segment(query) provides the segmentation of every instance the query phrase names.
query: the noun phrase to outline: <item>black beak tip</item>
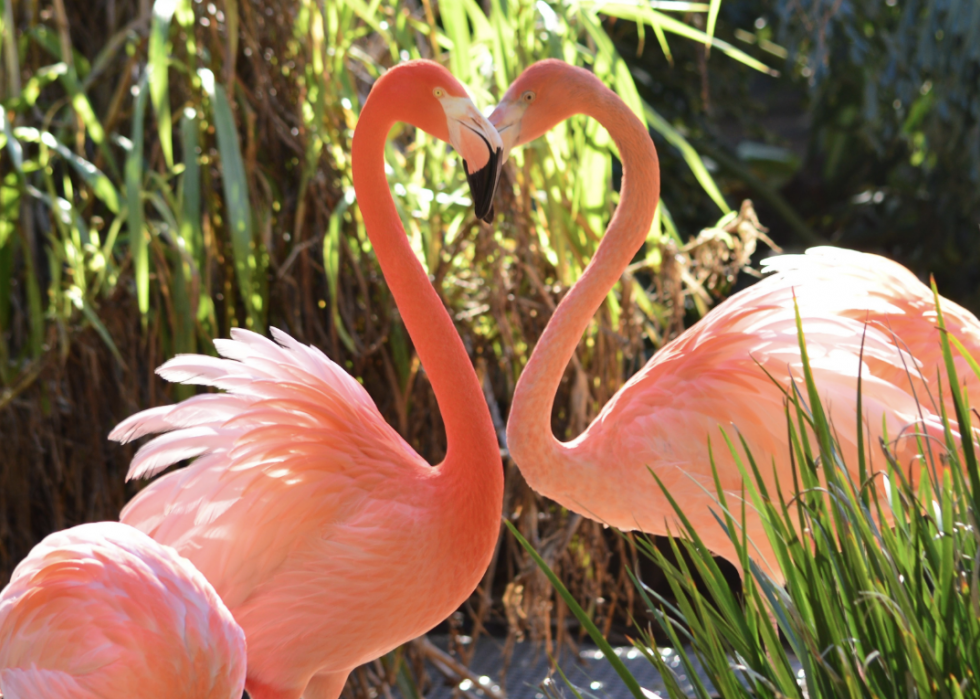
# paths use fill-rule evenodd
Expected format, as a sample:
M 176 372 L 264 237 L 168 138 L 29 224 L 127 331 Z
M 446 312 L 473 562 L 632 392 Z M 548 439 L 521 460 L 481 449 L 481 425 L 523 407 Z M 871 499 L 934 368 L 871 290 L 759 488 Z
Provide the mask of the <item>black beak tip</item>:
M 467 172 L 467 177 L 474 203 L 476 217 L 488 223 L 492 223 L 495 213 L 493 203 L 494 194 L 498 183 L 502 151 L 498 148 L 490 157 L 486 165 L 481 169 L 471 173 L 465 159 L 463 164 Z

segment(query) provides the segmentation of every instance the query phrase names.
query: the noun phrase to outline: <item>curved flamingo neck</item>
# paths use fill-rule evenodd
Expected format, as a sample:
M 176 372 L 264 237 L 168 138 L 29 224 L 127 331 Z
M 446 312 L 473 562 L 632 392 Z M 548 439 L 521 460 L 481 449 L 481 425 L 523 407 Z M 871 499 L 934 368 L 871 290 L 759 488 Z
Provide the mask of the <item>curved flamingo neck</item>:
M 620 202 L 595 254 L 581 277 L 559 304 L 537 344 L 517 384 L 508 422 L 508 449 L 530 485 L 553 474 L 557 479 L 570 478 L 560 462 L 570 456 L 569 446 L 557 440 L 552 433 L 551 420 L 554 398 L 567 365 L 592 317 L 642 244 L 649 232 L 659 199 L 660 180 L 658 157 L 648 132 L 628 107 L 593 75 L 581 69 L 563 65 L 560 77 L 563 93 L 567 98 L 552 108 L 562 119 L 579 113 L 594 118 L 607 129 L 617 146 L 624 166 Z
M 444 421 L 447 437 L 447 454 L 443 463 L 436 467 L 438 473 L 464 482 L 479 490 L 491 501 L 496 497 L 497 518 L 502 494 L 502 470 L 495 432 L 479 382 L 460 338 L 441 300 L 411 248 L 393 202 L 384 169 L 384 148 L 390 128 L 398 121 L 413 123 L 411 80 L 403 78 L 398 80 L 378 80 L 362 110 L 352 143 L 353 181 L 360 211 L 386 281 L 434 391 Z

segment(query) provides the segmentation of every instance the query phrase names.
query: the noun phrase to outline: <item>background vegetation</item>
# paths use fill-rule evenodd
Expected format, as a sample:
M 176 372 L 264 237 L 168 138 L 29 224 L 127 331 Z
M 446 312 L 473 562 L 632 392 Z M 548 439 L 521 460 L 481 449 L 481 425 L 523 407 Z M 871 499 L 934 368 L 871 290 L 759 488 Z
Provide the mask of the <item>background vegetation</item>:
M 351 189 L 349 145 L 360 106 L 380 71 L 402 60 L 424 56 L 445 62 L 484 106 L 491 105 L 524 66 L 550 55 L 591 67 L 651 126 L 664 170 L 664 204 L 646 247 L 597 315 L 562 383 L 553 420 L 556 434 L 573 437 L 649 355 L 731 290 L 765 230 L 742 200 L 752 196 L 777 242 L 798 248 L 824 239 L 882 251 L 922 271 L 936 271 L 944 294 L 976 304 L 978 128 L 976 98 L 978 14 L 951 0 L 905 3 L 736 0 L 624 2 L 501 0 L 130 0 L 0 0 L 0 564 L 0 584 L 35 542 L 53 529 L 115 516 L 134 489 L 122 483 L 133 448 L 107 444 L 105 436 L 118 421 L 140 409 L 186 397 L 187 387 L 165 385 L 152 371 L 175 352 L 212 352 L 211 341 L 236 325 L 262 330 L 273 324 L 322 349 L 362 380 L 388 420 L 431 462 L 442 459 L 445 439 L 434 399 L 376 265 Z M 432 139 L 406 128 L 395 134 L 387 153 L 393 192 L 412 242 L 470 350 L 501 435 L 515 381 L 555 305 L 589 260 L 614 206 L 620 169 L 607 135 L 595 124 L 578 118 L 516 155 L 506 170 L 493 227 L 474 220 L 458 158 Z M 603 631 L 620 629 L 630 613 L 644 614 L 627 571 L 642 560 L 632 543 L 534 496 L 508 459 L 504 512 L 552 565 Z M 562 647 L 569 611 L 511 535 L 504 536 L 484 583 L 451 624 L 474 638 L 488 627 Z M 391 667 L 376 666 L 356 682 L 385 681 Z

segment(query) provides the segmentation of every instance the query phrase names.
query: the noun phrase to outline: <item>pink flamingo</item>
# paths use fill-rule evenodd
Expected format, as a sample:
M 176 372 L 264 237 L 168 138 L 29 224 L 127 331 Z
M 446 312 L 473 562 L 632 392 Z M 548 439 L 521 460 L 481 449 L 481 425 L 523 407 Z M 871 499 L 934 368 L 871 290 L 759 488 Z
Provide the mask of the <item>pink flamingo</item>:
M 165 379 L 221 388 L 225 393 L 200 395 L 176 405 L 143 411 L 122 423 L 109 436 L 123 442 L 151 432 L 167 432 L 142 447 L 131 464 L 129 478 L 147 477 L 182 459 L 197 457 L 189 466 L 158 479 L 126 505 L 120 518 L 187 556 L 212 583 L 246 633 L 249 649 L 246 689 L 254 699 L 333 699 L 340 694 L 350 670 L 429 630 L 455 610 L 475 588 L 488 565 L 499 531 L 504 479 L 497 438 L 477 377 L 455 328 L 409 244 L 391 198 L 384 170 L 385 138 L 396 121 L 407 122 L 451 144 L 465 159 L 479 217 L 487 217 L 498 174 L 501 140 L 450 73 L 435 63 L 414 60 L 391 69 L 376 82 L 360 114 L 353 140 L 354 185 L 365 225 L 392 293 L 439 402 L 447 434 L 447 456 L 441 464 L 431 467 L 386 423 L 363 387 L 320 352 L 273 329 L 275 343 L 247 330 L 232 330 L 232 340 L 215 341 L 222 359 L 187 354 L 170 360 L 157 371 Z
M 171 548 L 162 545 L 133 528 L 113 521 L 79 526 L 49 535 L 17 566 L 7 587 L 0 594 L 0 691 L 5 699 L 113 699 L 186 697 L 190 699 L 240 699 L 245 681 L 246 646 L 244 633 L 203 575 Z
M 718 428 L 735 425 L 757 458 L 774 462 L 784 489 L 792 483 L 782 394 L 803 376 L 795 325 L 792 285 L 784 274 L 771 277 L 730 298 L 657 354 L 614 396 L 582 434 L 566 444 L 555 439 L 550 425 L 554 396 L 565 369 L 590 319 L 641 245 L 650 228 L 659 197 L 658 157 L 647 131 L 626 105 L 591 73 L 552 59 L 530 66 L 510 87 L 490 118 L 505 142 L 505 160 L 511 148 L 531 141 L 573 114 L 588 114 L 606 127 L 620 151 L 624 172 L 620 204 L 589 266 L 555 311 L 517 384 L 507 426 L 508 449 L 531 487 L 569 509 L 617 527 L 662 535 L 677 530 L 672 508 L 647 469 L 653 469 L 683 508 L 708 548 L 736 563 L 734 548 L 710 511 L 717 508 L 708 451 L 710 437 L 723 489 L 737 502 L 743 482 Z M 829 314 L 815 297 L 800 306 L 812 368 L 841 443 L 844 461 L 856 470 L 856 383 L 861 371 L 868 444 L 876 444 L 884 417 L 892 438 L 920 417 L 911 393 L 886 378 L 901 375 L 915 362 L 876 327 L 868 327 L 862 357 L 863 314 Z M 783 579 L 757 513 L 749 511 L 746 526 L 758 557 L 777 581 Z M 901 439 L 896 446 L 902 464 L 916 458 L 915 439 Z M 941 430 L 935 415 L 924 413 L 925 429 Z M 782 382 L 777 388 L 759 365 Z
M 830 315 L 847 317 L 872 323 L 890 337 L 893 333 L 898 343 L 922 364 L 917 372 L 909 367 L 915 377 L 925 379 L 927 392 L 918 398 L 938 414 L 938 394 L 934 388 L 938 372 L 947 414 L 956 422 L 943 359 L 932 290 L 902 265 L 881 256 L 827 246 L 811 249 L 800 255 L 782 255 L 763 260 L 762 264 L 785 284 L 796 287 L 799 302 Z M 946 326 L 972 357 L 980 357 L 980 322 L 974 314 L 948 299 L 941 298 L 941 306 Z M 965 358 L 953 348 L 953 357 L 960 386 L 975 400 L 980 396 L 980 381 Z M 882 378 L 898 385 L 907 385 L 908 380 L 904 366 L 895 374 L 886 374 L 883 368 Z

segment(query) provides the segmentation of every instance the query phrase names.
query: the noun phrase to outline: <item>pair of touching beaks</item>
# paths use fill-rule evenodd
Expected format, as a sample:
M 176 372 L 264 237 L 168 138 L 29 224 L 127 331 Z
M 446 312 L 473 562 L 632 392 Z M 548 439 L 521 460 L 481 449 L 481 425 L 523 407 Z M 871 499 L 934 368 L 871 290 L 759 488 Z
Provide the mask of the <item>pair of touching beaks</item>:
M 507 117 L 508 110 L 504 109 L 503 101 L 488 118 L 484 117 L 467 98 L 468 107 L 449 121 L 451 143 L 461 155 L 473 199 L 476 216 L 487 223 L 492 223 L 495 214 L 493 200 L 503 166 L 514 144 L 514 138 L 509 138 L 506 145 L 499 134 L 514 126 Z M 516 127 L 512 132 L 517 133 Z

